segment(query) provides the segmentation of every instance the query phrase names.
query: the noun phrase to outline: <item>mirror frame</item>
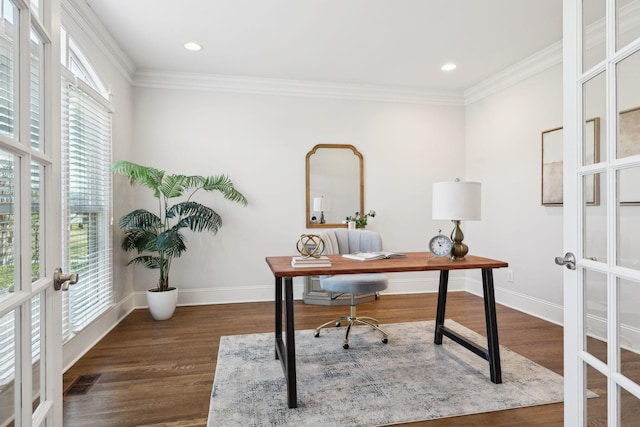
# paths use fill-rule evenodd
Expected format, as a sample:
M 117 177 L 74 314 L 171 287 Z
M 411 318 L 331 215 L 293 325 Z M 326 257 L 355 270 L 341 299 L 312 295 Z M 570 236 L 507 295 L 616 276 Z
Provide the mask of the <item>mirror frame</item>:
M 306 216 L 306 228 L 326 228 L 347 227 L 347 223 L 327 223 L 323 224 L 311 223 L 311 213 L 310 180 L 310 158 L 319 149 L 348 149 L 352 151 L 354 155 L 358 157 L 359 161 L 359 188 L 360 192 L 359 201 L 359 212 L 364 213 L 364 184 L 363 161 L 363 156 L 353 145 L 347 144 L 317 144 L 306 154 L 306 206 L 305 210 Z

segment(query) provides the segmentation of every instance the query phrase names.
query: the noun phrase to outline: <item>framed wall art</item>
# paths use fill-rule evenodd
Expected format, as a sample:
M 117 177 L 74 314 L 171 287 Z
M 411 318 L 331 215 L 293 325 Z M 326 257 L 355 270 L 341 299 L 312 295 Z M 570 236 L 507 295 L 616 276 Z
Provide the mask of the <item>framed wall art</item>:
M 542 195 L 541 204 L 547 206 L 561 206 L 563 201 L 563 128 L 559 127 L 542 132 Z
M 545 206 L 562 206 L 563 202 L 563 127 L 556 127 L 542 132 L 542 159 L 541 182 L 541 204 Z M 585 140 L 583 157 L 585 164 L 593 164 L 599 162 L 600 118 L 593 118 L 585 122 L 584 136 Z M 585 187 L 586 201 L 587 205 L 599 205 L 599 174 L 587 176 Z

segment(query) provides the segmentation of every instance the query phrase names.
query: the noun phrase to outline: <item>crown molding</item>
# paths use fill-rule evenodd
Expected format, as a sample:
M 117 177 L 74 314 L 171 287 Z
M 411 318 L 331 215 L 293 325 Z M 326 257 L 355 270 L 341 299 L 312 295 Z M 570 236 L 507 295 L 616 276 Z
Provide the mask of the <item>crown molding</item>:
M 468 105 L 490 95 L 505 89 L 536 74 L 562 63 L 562 40 L 561 40 L 516 64 L 468 89 L 464 93 L 465 105 Z M 623 6 L 619 11 L 619 19 L 621 19 L 620 32 L 624 34 L 637 28 L 640 23 L 640 0 Z M 605 19 L 599 19 L 588 26 L 586 30 L 586 46 L 588 50 L 605 43 Z
M 404 103 L 457 106 L 464 106 L 464 99 L 461 93 L 446 91 L 431 91 L 418 88 L 407 88 L 388 86 L 350 84 L 289 80 L 188 73 L 146 70 L 136 73 L 134 80 L 134 85 L 140 87 L 191 90 L 205 90 L 215 92 L 223 92 L 249 94 L 308 97 Z
M 62 10 L 69 17 L 70 23 L 84 38 L 88 39 L 98 46 L 129 83 L 139 87 L 190 90 L 204 90 L 217 92 L 325 98 L 451 106 L 465 106 L 505 89 L 552 67 L 562 63 L 562 40 L 552 45 L 469 88 L 463 92 L 428 90 L 419 88 L 336 83 L 234 76 L 145 70 L 136 72 L 136 65 L 120 47 L 93 12 L 85 0 L 62 0 Z M 640 2 L 635 2 L 621 9 L 620 14 L 626 18 L 622 29 L 625 33 L 631 25 L 636 25 L 640 15 L 636 12 L 640 7 Z M 597 21 L 588 28 L 590 43 L 598 43 L 602 41 L 598 36 L 604 23 Z M 74 37 L 78 38 L 75 30 Z
M 83 0 L 62 0 L 61 4 L 62 12 L 68 19 L 63 21 L 64 25 L 71 27 L 73 38 L 84 46 L 87 40 L 98 46 L 100 50 L 124 77 L 129 83 L 133 84 L 133 77 L 137 68 L 134 63 L 129 57 L 119 46 L 94 13 L 88 4 Z M 85 49 L 85 54 L 90 56 L 90 50 Z
M 559 41 L 498 73 L 474 86 L 468 89 L 464 93 L 465 105 L 468 105 L 481 99 L 505 89 L 552 67 L 562 63 L 562 41 Z
M 451 91 L 432 91 L 416 88 L 406 88 L 387 86 L 345 84 L 245 77 L 172 72 L 147 70 L 138 72 L 134 79 L 134 86 L 169 89 L 204 90 L 222 92 L 287 96 L 299 96 L 389 102 L 458 106 L 465 106 L 529 78 L 562 62 L 562 42 L 559 41 L 468 89 L 462 94 Z

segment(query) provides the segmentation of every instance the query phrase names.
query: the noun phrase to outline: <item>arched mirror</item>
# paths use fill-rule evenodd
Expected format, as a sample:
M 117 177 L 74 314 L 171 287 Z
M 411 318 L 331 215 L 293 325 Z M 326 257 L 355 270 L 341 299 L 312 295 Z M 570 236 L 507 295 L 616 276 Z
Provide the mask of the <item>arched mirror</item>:
M 343 144 L 317 144 L 306 156 L 306 228 L 316 228 L 347 227 L 343 222 L 347 216 L 353 215 L 357 212 L 364 212 L 363 156 L 353 145 Z

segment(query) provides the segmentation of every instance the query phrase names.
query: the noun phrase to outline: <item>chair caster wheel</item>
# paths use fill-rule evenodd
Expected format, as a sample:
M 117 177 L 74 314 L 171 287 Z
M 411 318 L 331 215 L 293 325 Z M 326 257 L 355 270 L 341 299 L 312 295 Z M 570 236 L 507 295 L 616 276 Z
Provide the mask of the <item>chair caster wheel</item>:
M 382 339 L 382 343 L 387 344 L 388 342 L 388 337 L 387 339 L 386 337 Z
M 349 348 L 349 344 L 343 344 L 343 349 L 348 349 Z
M 320 336 L 320 332 L 319 331 L 315 331 L 313 335 L 315 336 L 313 337 L 317 337 L 316 338 Z
M 340 327 L 341 323 L 342 322 L 336 322 L 335 327 Z

